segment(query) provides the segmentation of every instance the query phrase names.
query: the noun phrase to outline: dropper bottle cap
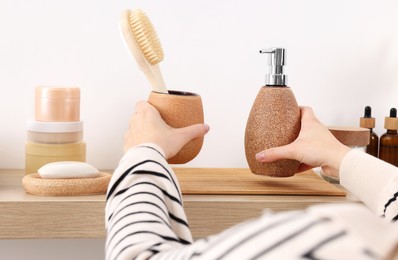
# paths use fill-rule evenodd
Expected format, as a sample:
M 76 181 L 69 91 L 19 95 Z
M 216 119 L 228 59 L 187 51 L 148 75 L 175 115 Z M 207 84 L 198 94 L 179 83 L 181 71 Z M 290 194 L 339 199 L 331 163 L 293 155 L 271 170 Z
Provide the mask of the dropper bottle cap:
M 265 79 L 267 87 L 268 86 L 286 86 L 287 84 L 287 76 L 284 72 L 284 67 L 286 63 L 286 50 L 283 48 L 272 48 L 268 49 L 264 49 L 260 50 L 260 54 L 266 53 L 264 54 L 269 54 L 268 59 L 269 72 L 266 75 L 266 79 Z
M 370 106 L 366 106 L 364 110 L 364 117 L 361 117 L 360 120 L 360 127 L 371 129 L 373 129 L 375 126 L 375 118 L 371 117 L 372 109 Z
M 398 130 L 398 126 L 397 109 L 395 108 L 391 108 L 390 111 L 390 115 L 389 117 L 385 117 L 385 121 L 384 128 L 388 130 Z

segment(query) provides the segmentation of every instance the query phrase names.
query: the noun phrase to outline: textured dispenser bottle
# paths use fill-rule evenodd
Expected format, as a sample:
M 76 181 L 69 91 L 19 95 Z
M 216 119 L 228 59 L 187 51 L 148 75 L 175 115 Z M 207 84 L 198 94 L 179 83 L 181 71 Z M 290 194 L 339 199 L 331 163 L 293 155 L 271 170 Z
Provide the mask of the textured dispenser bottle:
M 376 157 L 378 157 L 379 139 L 376 133 L 373 132 L 373 128 L 375 127 L 375 118 L 371 117 L 371 114 L 372 110 L 370 106 L 366 106 L 364 112 L 364 117 L 360 117 L 360 127 L 367 128 L 370 130 L 369 144 L 367 145 L 366 150 L 367 153 Z
M 246 158 L 252 173 L 277 177 L 286 177 L 293 176 L 297 171 L 299 166 L 299 162 L 295 160 L 288 160 L 286 159 L 271 163 L 263 163 L 257 162 L 255 156 L 257 153 L 269 148 L 288 144 L 294 141 L 298 136 L 301 126 L 300 111 L 296 100 L 292 91 L 287 85 L 287 75 L 283 73 L 286 57 L 286 53 L 285 49 L 279 48 L 271 48 L 273 49 L 260 50 L 260 53 L 265 53 L 269 55 L 268 63 L 269 67 L 269 72 L 266 76 L 266 85 L 261 88 L 254 102 L 247 122 L 245 134 L 245 148 Z
M 390 116 L 385 118 L 385 123 L 384 127 L 388 131 L 380 137 L 380 143 L 379 158 L 385 161 L 398 167 L 398 127 L 397 108 L 391 108 L 390 112 Z

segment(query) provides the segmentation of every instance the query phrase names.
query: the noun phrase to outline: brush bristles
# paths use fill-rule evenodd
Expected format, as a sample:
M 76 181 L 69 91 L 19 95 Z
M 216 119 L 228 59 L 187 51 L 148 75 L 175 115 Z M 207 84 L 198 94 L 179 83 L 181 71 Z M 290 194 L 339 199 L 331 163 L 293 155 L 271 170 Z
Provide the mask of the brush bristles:
M 138 9 L 136 10 L 130 11 L 129 18 L 129 23 L 131 31 L 134 35 L 135 39 L 148 62 L 152 65 L 154 65 L 162 61 L 164 57 L 163 51 L 159 40 L 156 32 L 151 22 L 147 16 L 143 11 Z

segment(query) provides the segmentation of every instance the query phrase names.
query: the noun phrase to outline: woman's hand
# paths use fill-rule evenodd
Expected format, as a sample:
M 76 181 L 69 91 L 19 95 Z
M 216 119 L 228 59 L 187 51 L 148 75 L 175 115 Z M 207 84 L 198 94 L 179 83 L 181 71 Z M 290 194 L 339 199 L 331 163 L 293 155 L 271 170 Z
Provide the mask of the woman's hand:
M 177 154 L 184 145 L 193 139 L 204 136 L 209 130 L 209 126 L 205 124 L 198 124 L 182 128 L 173 128 L 166 124 L 156 109 L 146 101 L 141 101 L 136 104 L 136 111 L 132 116 L 130 121 L 129 128 L 125 135 L 124 151 L 126 152 L 129 148 L 144 143 L 152 143 L 156 144 L 163 149 L 166 159 L 170 158 Z
M 350 149 L 350 148 L 340 143 L 322 123 L 315 116 L 311 108 L 307 107 L 301 107 L 301 129 L 298 138 L 293 143 L 283 146 L 268 149 L 261 152 L 256 155 L 257 161 L 264 162 L 271 162 L 283 159 L 292 159 L 300 161 L 301 163 L 299 171 L 303 171 L 315 167 L 322 167 L 324 172 L 334 171 L 338 171 L 341 163 L 344 157 Z

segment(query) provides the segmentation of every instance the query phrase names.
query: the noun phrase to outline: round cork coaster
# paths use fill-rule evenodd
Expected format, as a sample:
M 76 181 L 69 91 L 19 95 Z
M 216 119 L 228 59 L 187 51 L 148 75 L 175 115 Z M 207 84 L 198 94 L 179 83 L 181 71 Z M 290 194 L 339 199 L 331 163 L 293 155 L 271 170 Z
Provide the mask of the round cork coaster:
M 34 173 L 24 176 L 22 180 L 22 184 L 24 188 L 27 193 L 35 195 L 54 196 L 73 196 L 84 195 L 105 194 L 109 183 L 111 178 L 111 174 L 102 172 L 100 172 L 100 176 L 95 178 L 83 178 L 61 179 L 42 179 L 38 173 Z

